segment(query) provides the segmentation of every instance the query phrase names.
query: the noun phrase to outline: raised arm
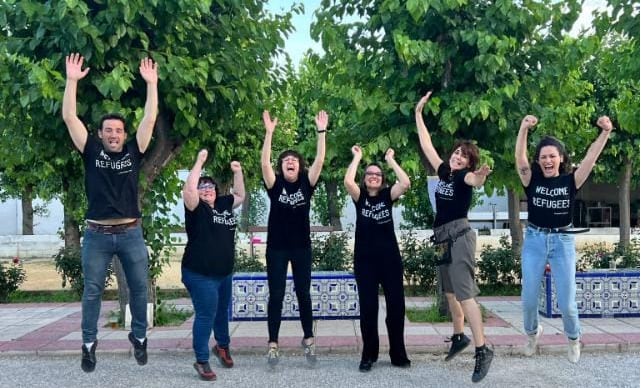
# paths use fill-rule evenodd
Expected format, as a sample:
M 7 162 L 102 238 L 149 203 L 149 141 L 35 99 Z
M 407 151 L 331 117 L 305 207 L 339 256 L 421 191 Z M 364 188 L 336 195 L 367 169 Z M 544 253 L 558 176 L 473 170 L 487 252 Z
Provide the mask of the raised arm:
M 360 195 L 360 189 L 359 185 L 355 182 L 357 169 L 362 157 L 362 150 L 358 145 L 354 145 L 351 149 L 353 156 L 353 158 L 346 171 L 344 178 L 344 185 L 349 194 L 354 201 L 357 201 Z
M 198 152 L 198 154 L 193 167 L 189 172 L 188 176 L 184 184 L 182 194 L 185 207 L 191 211 L 197 207 L 199 202 L 198 183 L 201 173 L 203 165 L 207 159 L 208 151 L 204 149 Z
M 421 147 L 424 154 L 434 169 L 437 170 L 443 161 L 440 157 L 432 144 L 431 137 L 425 124 L 423 119 L 422 112 L 424 107 L 433 92 L 430 91 L 420 99 L 415 108 L 415 117 L 417 129 Z
M 87 129 L 77 115 L 77 107 L 76 103 L 77 97 L 77 87 L 78 81 L 86 76 L 91 68 L 82 69 L 84 59 L 79 53 L 73 53 L 70 55 L 66 56 L 66 83 L 63 100 L 62 111 L 62 116 L 75 147 L 82 153 L 85 147 L 88 135 Z
M 136 139 L 140 150 L 143 154 L 148 147 L 151 139 L 158 111 L 158 92 L 157 88 L 158 80 L 157 64 L 150 58 L 143 58 L 141 62 L 139 70 L 141 75 L 146 83 L 147 92 L 143 118 L 139 126 L 136 135 Z
M 394 150 L 390 147 L 386 152 L 385 159 L 390 168 L 393 170 L 397 178 L 397 180 L 391 188 L 391 198 L 393 201 L 397 199 L 407 191 L 410 187 L 410 179 L 406 173 L 396 161 L 394 158 Z
M 263 179 L 268 189 L 272 188 L 275 182 L 276 177 L 270 161 L 271 155 L 271 148 L 273 132 L 278 122 L 278 118 L 271 119 L 268 111 L 263 111 L 263 120 L 266 131 L 261 155 L 261 166 Z
M 590 146 L 584 158 L 575 172 L 574 176 L 576 188 L 580 188 L 585 182 L 592 170 L 607 141 L 610 134 L 613 128 L 613 125 L 609 117 L 603 116 L 598 119 L 597 124 L 602 130 L 597 139 Z
M 322 110 L 317 115 L 315 118 L 315 122 L 317 127 L 317 149 L 315 158 L 308 172 L 308 178 L 312 186 L 315 186 L 320 176 L 324 162 L 326 150 L 325 137 L 328 121 L 328 116 L 326 112 Z
M 492 171 L 487 165 L 483 165 L 477 171 L 467 173 L 464 178 L 464 182 L 468 185 L 476 188 L 480 187 L 484 184 L 487 177 Z
M 234 197 L 233 208 L 237 208 L 239 206 L 244 202 L 245 198 L 245 192 L 244 179 L 242 169 L 240 162 L 236 161 L 232 161 L 230 165 L 231 169 L 233 173 L 233 195 Z
M 515 149 L 515 155 L 516 167 L 518 174 L 523 186 L 529 186 L 532 175 L 532 172 L 528 158 L 527 149 L 527 138 L 529 130 L 537 124 L 538 120 L 534 115 L 527 115 L 522 119 L 516 142 Z

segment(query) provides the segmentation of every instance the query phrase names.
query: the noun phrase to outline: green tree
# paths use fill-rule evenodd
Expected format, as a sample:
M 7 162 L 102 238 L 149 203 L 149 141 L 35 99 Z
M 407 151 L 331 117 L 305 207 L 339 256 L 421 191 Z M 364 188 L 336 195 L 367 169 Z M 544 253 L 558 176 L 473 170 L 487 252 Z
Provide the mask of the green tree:
M 66 238 L 66 245 L 79 243 L 79 227 L 83 211 L 83 175 L 79 155 L 75 152 L 60 116 L 64 76 L 64 56 L 72 52 L 79 52 L 91 70 L 88 81 L 80 83 L 78 113 L 91 131 L 103 113 L 115 111 L 124 115 L 132 128 L 142 117 L 145 92 L 143 81 L 136 75 L 140 58 L 151 56 L 159 65 L 159 111 L 152 145 L 145 156 L 141 174 L 140 202 L 143 208 L 146 240 L 151 248 L 152 277 L 157 277 L 168 258 L 169 234 L 172 222 L 167 216 L 170 206 L 178 197 L 180 186 L 175 172 L 178 167 L 188 165 L 199 148 L 209 148 L 213 155 L 207 167 L 213 171 L 227 171 L 230 159 L 243 160 L 246 174 L 251 181 L 259 170 L 257 149 L 263 137 L 257 123 L 261 110 L 279 97 L 283 91 L 285 67 L 272 64 L 275 56 L 286 56 L 283 50 L 284 37 L 291 29 L 291 12 L 300 12 L 300 5 L 283 15 L 268 14 L 260 1 L 203 1 L 197 0 L 138 2 L 119 0 L 108 3 L 72 0 L 51 2 L 6 0 L 0 3 L 0 18 L 3 28 L 0 44 L 0 73 L 8 86 L 0 95 L 3 109 L 16 113 L 11 119 L 16 125 L 6 129 L 11 137 L 26 139 L 34 152 L 40 152 L 53 164 L 52 173 L 60 182 L 60 191 L 65 209 L 65 230 L 74 230 L 76 235 Z M 27 74 L 25 82 L 12 82 L 15 74 Z M 35 173 L 51 166 L 44 164 L 34 166 Z

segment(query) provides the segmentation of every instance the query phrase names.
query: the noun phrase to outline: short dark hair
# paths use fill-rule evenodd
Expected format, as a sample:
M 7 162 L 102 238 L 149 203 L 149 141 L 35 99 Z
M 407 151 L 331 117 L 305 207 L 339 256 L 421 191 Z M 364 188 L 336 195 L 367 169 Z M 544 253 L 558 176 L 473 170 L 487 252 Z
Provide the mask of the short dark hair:
M 122 122 L 124 131 L 127 133 L 127 127 L 125 119 L 122 115 L 115 113 L 110 113 L 101 117 L 100 122 L 99 128 L 97 129 L 102 130 L 103 128 L 104 122 L 107 120 L 118 120 Z
M 480 158 L 479 154 L 479 150 L 476 144 L 475 144 L 470 140 L 458 140 L 453 147 L 449 155 L 449 158 L 457 149 L 461 147 L 462 153 L 468 158 L 471 171 L 475 171 L 479 162 Z
M 536 147 L 536 150 L 533 159 L 531 167 L 533 169 L 537 169 L 541 174 L 541 169 L 539 165 L 539 159 L 542 148 L 548 146 L 552 146 L 556 148 L 562 158 L 559 168 L 558 172 L 561 174 L 566 174 L 571 172 L 571 166 L 572 166 L 569 155 L 564 145 L 561 141 L 556 138 L 552 136 L 546 136 L 540 140 Z
M 305 171 L 306 167 L 305 161 L 300 153 L 294 150 L 286 150 L 281 153 L 278 158 L 276 167 L 276 174 L 281 174 L 282 172 L 283 159 L 289 156 L 292 156 L 298 159 L 300 168 L 299 173 Z
M 374 166 L 378 168 L 381 172 L 381 188 L 383 188 L 387 187 L 387 183 L 385 174 L 384 170 L 380 164 L 373 162 L 367 165 L 364 169 L 363 176 L 360 183 L 360 188 L 362 192 L 366 192 L 367 189 L 365 183 L 366 176 L 366 172 L 369 167 Z
M 203 183 L 210 183 L 214 185 L 215 190 L 217 197 L 221 194 L 220 193 L 219 188 L 220 186 L 217 181 L 210 176 L 201 176 L 198 181 L 198 185 L 202 184 Z

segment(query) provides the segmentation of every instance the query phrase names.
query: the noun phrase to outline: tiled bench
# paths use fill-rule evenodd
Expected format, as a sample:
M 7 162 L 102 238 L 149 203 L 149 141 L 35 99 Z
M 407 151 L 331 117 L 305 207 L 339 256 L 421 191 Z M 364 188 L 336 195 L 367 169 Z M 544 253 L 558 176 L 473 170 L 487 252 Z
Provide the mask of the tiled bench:
M 353 274 L 349 272 L 341 272 L 329 271 L 327 272 L 313 272 L 311 280 L 311 295 L 313 316 L 314 320 L 320 320 L 359 319 L 360 312 L 356 281 Z M 233 275 L 232 288 L 232 301 L 230 311 L 230 321 L 267 321 L 267 307 L 269 295 L 266 272 L 257 272 L 255 273 L 237 273 Z M 299 310 L 291 274 L 288 274 L 282 313 L 282 320 L 299 320 Z
M 599 269 L 576 273 L 576 299 L 578 307 L 579 316 L 583 318 L 622 317 L 640 317 L 640 269 L 631 269 L 603 270 Z M 555 285 L 550 272 L 546 272 L 542 284 L 542 290 L 539 301 L 539 314 L 549 318 L 562 316 L 557 304 Z

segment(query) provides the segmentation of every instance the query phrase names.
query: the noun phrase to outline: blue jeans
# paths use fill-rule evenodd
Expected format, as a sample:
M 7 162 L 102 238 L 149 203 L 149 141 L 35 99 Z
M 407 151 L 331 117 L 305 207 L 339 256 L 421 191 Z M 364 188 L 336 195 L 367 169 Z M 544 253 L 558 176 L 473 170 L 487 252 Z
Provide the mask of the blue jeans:
M 561 311 L 565 335 L 569 338 L 579 338 L 581 331 L 576 300 L 575 268 L 576 264 L 575 249 L 575 237 L 570 234 L 542 232 L 527 226 L 522 252 L 522 292 L 521 296 L 523 309 L 524 327 L 526 334 L 531 335 L 537 333 L 538 319 L 538 302 L 542 279 L 547 261 L 550 265 L 552 276 L 555 283 L 558 305 Z
M 118 256 L 122 265 L 126 278 L 129 291 L 129 301 L 132 318 L 131 326 L 134 336 L 138 338 L 145 338 L 147 327 L 147 309 L 148 297 L 147 293 L 148 267 L 148 252 L 143 238 L 142 227 L 139 225 L 118 234 L 106 234 L 90 230 L 85 230 L 82 246 L 82 268 L 84 280 L 84 287 L 82 299 L 82 323 L 81 323 L 83 342 L 92 342 L 96 340 L 97 332 L 97 324 L 99 317 L 107 270 L 114 255 Z
M 228 347 L 230 342 L 228 315 L 228 310 L 230 305 L 232 289 L 232 274 L 225 276 L 207 276 L 182 268 L 182 281 L 190 294 L 195 312 L 195 318 L 193 322 L 193 347 L 197 362 L 204 362 L 209 361 L 209 340 L 213 329 L 216 342 L 221 347 Z

